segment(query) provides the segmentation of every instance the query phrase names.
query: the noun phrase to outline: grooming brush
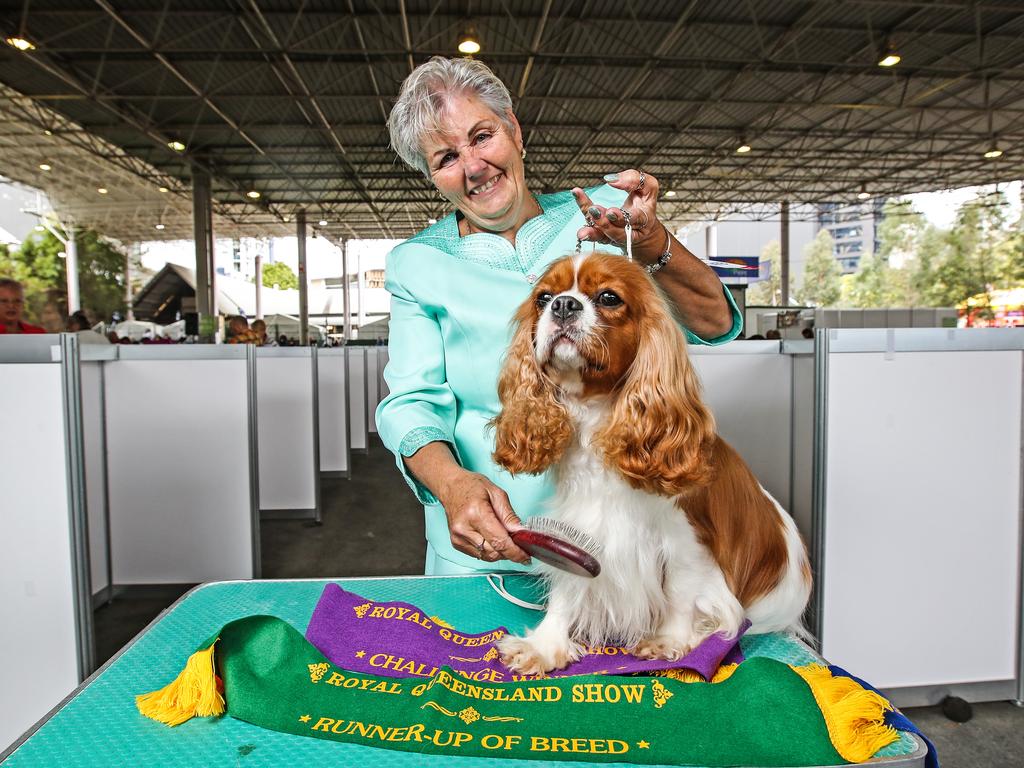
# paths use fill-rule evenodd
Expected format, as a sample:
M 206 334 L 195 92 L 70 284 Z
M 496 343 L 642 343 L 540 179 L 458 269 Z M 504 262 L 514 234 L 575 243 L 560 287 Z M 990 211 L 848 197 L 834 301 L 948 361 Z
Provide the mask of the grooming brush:
M 534 517 L 526 520 L 521 528 L 510 531 L 511 537 L 517 546 L 544 563 L 578 576 L 592 578 L 600 573 L 601 567 L 596 555 L 600 554 L 600 544 L 587 534 L 562 521 L 541 517 Z

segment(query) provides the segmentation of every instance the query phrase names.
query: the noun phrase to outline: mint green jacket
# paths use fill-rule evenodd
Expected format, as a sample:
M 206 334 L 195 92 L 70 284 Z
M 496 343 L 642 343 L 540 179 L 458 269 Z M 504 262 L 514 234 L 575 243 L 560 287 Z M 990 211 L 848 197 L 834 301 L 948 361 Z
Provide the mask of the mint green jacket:
M 390 392 L 377 408 L 376 421 L 382 442 L 395 454 L 397 466 L 425 508 L 426 537 L 436 556 L 467 569 L 492 570 L 495 566 L 456 552 L 450 541 L 446 516 L 436 498 L 407 472 L 403 459 L 431 441 L 447 442 L 462 467 L 485 475 L 508 494 L 513 508 L 522 519 L 541 514 L 554 491 L 550 474 L 513 477 L 492 462 L 494 436 L 487 424 L 501 409 L 495 382 L 511 335 L 510 319 L 532 290 L 532 284 L 551 262 L 574 251 L 577 231 L 585 221 L 570 191 L 536 197 L 544 213 L 525 222 L 517 234 L 515 248 L 506 238 L 486 232 L 460 237 L 456 216 L 451 214 L 394 248 L 386 261 L 386 287 L 391 295 L 389 360 L 384 373 Z M 717 339 L 703 340 L 686 331 L 691 344 L 720 344 L 734 339 L 741 330 L 742 319 L 728 291 L 723 288 L 734 313 L 732 330 Z M 603 206 L 621 205 L 626 193 L 605 185 L 587 191 L 593 202 Z M 512 562 L 502 562 L 500 568 L 521 569 Z

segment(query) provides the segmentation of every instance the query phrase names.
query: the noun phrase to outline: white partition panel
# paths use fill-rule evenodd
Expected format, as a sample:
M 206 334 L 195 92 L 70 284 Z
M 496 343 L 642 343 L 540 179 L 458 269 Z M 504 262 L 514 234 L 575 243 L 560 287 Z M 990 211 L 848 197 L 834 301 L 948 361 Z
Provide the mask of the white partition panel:
M 119 359 L 105 365 L 111 555 L 115 585 L 193 583 L 258 576 L 258 522 L 254 507 L 250 445 L 250 380 L 245 348 L 184 346 L 178 347 L 122 347 Z
M 380 375 L 380 347 L 367 347 L 365 350 L 366 354 L 367 382 L 367 409 L 366 420 L 368 432 L 376 435 L 377 429 L 374 414 L 377 406 L 380 401 L 380 391 L 379 387 Z
M 349 446 L 348 423 L 348 400 L 345 350 L 341 349 L 325 349 L 317 349 L 320 472 L 330 475 L 349 476 L 351 463 Z
M 689 347 L 691 360 L 702 382 L 705 401 L 713 411 L 719 434 L 734 447 L 747 463 L 763 486 L 787 509 L 790 503 L 791 371 L 791 356 L 781 354 L 779 341 L 743 341 L 716 348 Z
M 829 658 L 895 694 L 897 705 L 936 703 L 953 686 L 964 686 L 967 699 L 1007 698 L 1018 677 L 1021 519 L 1021 338 L 990 331 L 833 331 L 829 333 L 827 365 L 818 367 L 826 382 L 822 485 L 819 517 L 823 565 L 821 650 Z M 1010 349 L 998 350 L 1001 340 L 1010 342 Z M 1010 681 L 997 693 L 997 682 Z
M 349 389 L 349 437 L 351 449 L 365 453 L 368 449 L 368 436 L 367 413 L 368 413 L 366 348 L 358 346 L 346 346 L 345 351 L 348 365 Z
M 69 462 L 75 461 L 67 432 L 63 374 L 58 336 L 25 339 L 0 337 L 0 402 L 7 405 L 3 410 L 3 430 L 10 447 L 0 464 L 3 513 L 0 517 L 0 610 L 4 628 L 0 638 L 0 752 L 61 701 L 83 678 L 81 643 L 81 608 L 75 595 L 88 596 L 88 589 L 76 588 L 76 579 L 88 578 L 82 563 L 77 562 Z M 21 358 L 32 362 L 13 362 Z
M 314 366 L 313 353 L 310 348 L 259 348 L 257 352 L 257 405 L 260 513 L 283 513 L 289 516 L 319 517 L 317 442 L 318 425 L 315 418 Z
M 101 599 L 108 596 L 111 585 L 108 517 L 104 409 L 104 375 L 102 362 L 82 360 L 80 371 L 86 494 L 92 596 Z

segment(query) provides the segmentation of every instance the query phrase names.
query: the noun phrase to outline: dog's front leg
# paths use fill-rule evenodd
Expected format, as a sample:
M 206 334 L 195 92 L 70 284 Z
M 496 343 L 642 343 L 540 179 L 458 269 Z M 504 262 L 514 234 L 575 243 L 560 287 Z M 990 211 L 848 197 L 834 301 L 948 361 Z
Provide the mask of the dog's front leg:
M 550 591 L 545 617 L 535 629 L 527 631 L 525 637 L 507 636 L 496 643 L 504 664 L 521 675 L 539 675 L 555 669 L 561 669 L 582 656 L 583 648 L 570 637 L 571 623 L 568 594 L 555 583 Z

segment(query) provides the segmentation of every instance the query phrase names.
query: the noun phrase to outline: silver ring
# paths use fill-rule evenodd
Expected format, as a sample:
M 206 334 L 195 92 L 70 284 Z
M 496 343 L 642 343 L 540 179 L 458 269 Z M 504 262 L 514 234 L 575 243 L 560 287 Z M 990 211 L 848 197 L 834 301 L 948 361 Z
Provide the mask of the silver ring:
M 594 227 L 595 223 L 592 217 L 588 214 L 585 215 L 585 220 L 586 224 L 590 227 Z
M 642 230 L 648 225 L 649 221 L 648 216 L 644 210 L 639 209 L 629 212 L 623 209 L 624 214 L 629 213 L 630 216 L 635 217 L 639 214 L 643 216 L 642 223 L 635 223 L 631 221 L 631 227 L 635 230 Z
M 486 539 L 482 538 L 480 543 L 476 545 L 478 553 L 478 559 L 484 560 L 484 552 L 486 544 Z
M 633 191 L 642 191 L 645 185 L 646 177 L 645 173 L 641 169 L 639 172 L 639 180 L 637 185 Z

